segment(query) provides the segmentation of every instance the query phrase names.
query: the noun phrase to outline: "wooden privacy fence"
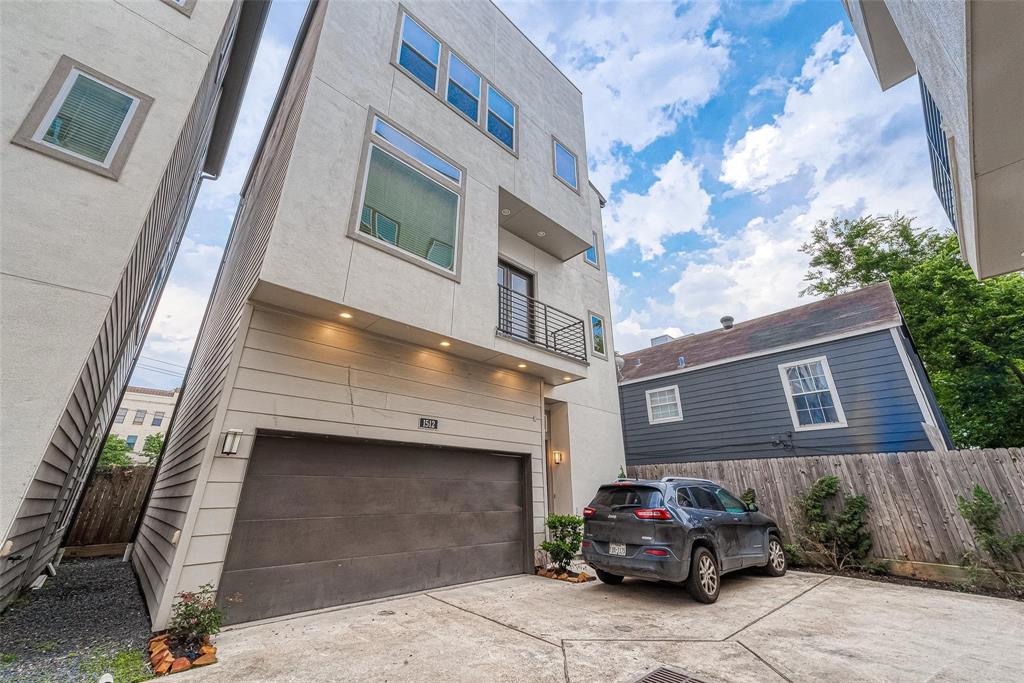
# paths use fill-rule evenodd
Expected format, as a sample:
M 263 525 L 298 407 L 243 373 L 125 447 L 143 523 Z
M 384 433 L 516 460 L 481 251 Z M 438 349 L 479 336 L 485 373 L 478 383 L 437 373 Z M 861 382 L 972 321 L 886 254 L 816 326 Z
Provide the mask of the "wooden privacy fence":
M 838 475 L 843 493 L 866 495 L 869 505 L 869 523 L 872 536 L 874 557 L 907 562 L 958 565 L 965 550 L 975 548 L 972 533 L 956 508 L 956 494 L 967 497 L 976 483 L 988 490 L 1002 509 L 1001 524 L 1007 534 L 1024 530 L 1024 452 L 1019 448 L 931 452 L 907 452 L 773 458 L 629 466 L 630 477 L 657 479 L 667 476 L 687 476 L 714 480 L 738 495 L 749 488 L 756 492 L 758 507 L 777 520 L 787 538 L 791 538 L 794 525 L 793 501 L 819 478 L 828 475 Z M 1024 563 L 1017 559 L 1018 569 L 1024 571 Z
M 141 513 L 156 468 L 149 466 L 103 468 L 96 470 L 85 492 L 71 532 L 65 544 L 69 548 L 87 546 L 111 546 L 111 553 L 119 552 L 115 548 L 131 542 L 136 523 Z M 69 550 L 67 554 L 98 554 L 87 552 L 75 552 Z

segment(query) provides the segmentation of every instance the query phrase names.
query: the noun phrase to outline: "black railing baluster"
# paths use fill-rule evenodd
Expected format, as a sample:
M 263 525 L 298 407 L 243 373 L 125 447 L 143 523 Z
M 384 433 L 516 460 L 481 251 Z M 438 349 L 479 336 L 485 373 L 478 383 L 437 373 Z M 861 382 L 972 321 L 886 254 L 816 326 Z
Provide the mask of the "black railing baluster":
M 499 284 L 498 307 L 498 332 L 504 336 L 527 342 L 580 361 L 586 361 L 585 324 L 578 318 L 504 286 Z

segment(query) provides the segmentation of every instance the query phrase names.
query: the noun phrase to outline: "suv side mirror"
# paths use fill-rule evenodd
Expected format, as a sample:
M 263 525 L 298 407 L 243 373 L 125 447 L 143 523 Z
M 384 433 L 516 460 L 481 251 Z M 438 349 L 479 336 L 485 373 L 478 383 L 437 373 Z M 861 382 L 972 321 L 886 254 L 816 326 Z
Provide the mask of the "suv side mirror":
M 747 510 L 750 512 L 757 512 L 758 510 L 758 506 L 754 503 L 751 503 L 747 504 Z

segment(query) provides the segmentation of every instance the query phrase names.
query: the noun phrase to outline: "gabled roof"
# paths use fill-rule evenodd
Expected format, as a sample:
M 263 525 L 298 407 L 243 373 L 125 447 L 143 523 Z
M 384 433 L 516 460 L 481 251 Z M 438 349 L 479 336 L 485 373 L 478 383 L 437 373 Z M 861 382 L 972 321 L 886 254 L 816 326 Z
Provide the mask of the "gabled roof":
M 737 324 L 730 329 L 719 329 L 686 337 L 623 355 L 625 364 L 620 374 L 620 382 L 636 380 L 680 370 L 678 358 L 684 356 L 686 369 L 783 348 L 811 344 L 821 339 L 854 334 L 861 330 L 902 324 L 902 318 L 888 281 Z

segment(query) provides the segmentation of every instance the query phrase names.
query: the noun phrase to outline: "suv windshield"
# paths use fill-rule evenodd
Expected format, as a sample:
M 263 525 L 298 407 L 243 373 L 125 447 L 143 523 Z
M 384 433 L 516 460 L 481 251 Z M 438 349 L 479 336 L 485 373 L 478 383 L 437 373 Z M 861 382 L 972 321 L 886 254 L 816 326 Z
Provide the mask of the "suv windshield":
M 615 485 L 600 488 L 591 505 L 613 508 L 630 507 L 645 507 L 650 508 L 662 506 L 662 495 L 657 489 L 639 486 L 635 487 Z

